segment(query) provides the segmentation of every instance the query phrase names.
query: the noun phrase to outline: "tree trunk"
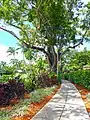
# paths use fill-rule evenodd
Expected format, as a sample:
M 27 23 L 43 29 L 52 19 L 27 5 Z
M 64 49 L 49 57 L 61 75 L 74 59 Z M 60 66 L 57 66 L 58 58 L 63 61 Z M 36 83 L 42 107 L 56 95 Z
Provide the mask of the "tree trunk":
M 62 58 L 61 54 L 58 53 L 58 57 L 57 59 L 57 54 L 54 47 L 53 46 L 49 46 L 47 49 L 47 53 L 49 53 L 47 55 L 48 61 L 51 71 L 52 71 L 56 73 L 57 73 L 57 61 L 59 61 L 59 65 L 58 69 L 59 73 L 61 71 L 62 72 L 63 65 L 62 62 Z
M 53 46 L 49 46 L 47 49 L 48 55 L 47 56 L 50 67 L 50 68 L 53 72 L 57 72 L 57 55 L 55 51 L 55 48 Z

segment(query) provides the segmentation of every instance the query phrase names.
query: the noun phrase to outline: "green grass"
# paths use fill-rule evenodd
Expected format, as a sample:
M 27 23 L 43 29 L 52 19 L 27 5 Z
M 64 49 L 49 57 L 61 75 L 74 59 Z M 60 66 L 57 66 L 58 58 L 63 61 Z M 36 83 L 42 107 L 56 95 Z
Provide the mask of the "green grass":
M 32 93 L 31 94 L 31 102 L 40 102 L 41 99 L 46 96 L 51 94 L 52 92 L 55 88 L 56 87 L 53 87 L 44 89 L 43 88 L 41 89 L 39 89 L 35 91 Z
M 51 94 L 55 88 L 56 86 L 52 87 L 50 87 L 43 89 L 45 88 L 39 89 L 38 89 L 34 91 L 31 93 L 30 94 L 30 98 L 28 99 L 24 99 L 20 100 L 20 102 L 18 104 L 14 105 L 12 110 L 11 111 L 9 110 L 4 110 L 0 111 L 0 120 L 10 120 L 10 118 L 16 115 L 23 115 L 27 112 L 27 108 L 30 103 L 33 102 L 40 102 L 41 98 L 42 100 L 43 98 L 44 97 Z

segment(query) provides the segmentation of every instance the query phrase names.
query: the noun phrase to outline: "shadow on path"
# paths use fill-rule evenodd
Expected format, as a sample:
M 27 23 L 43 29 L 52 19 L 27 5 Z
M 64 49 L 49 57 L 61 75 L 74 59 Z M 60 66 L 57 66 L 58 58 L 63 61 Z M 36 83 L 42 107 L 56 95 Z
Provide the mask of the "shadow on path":
M 87 112 L 84 104 L 80 94 L 79 93 L 75 86 L 71 83 L 65 80 L 63 80 L 62 83 L 61 88 L 53 97 L 38 113 L 31 119 L 34 120 L 90 120 L 90 119 Z

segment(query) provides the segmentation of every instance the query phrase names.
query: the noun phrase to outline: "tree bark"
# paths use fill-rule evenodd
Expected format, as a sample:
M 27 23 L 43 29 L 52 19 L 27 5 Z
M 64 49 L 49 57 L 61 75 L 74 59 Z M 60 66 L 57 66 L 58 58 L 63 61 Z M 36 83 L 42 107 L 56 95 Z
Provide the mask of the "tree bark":
M 50 68 L 53 72 L 57 72 L 57 55 L 55 51 L 55 48 L 53 46 L 49 46 L 47 49 L 47 51 L 48 55 L 47 55 L 49 66 L 50 64 Z

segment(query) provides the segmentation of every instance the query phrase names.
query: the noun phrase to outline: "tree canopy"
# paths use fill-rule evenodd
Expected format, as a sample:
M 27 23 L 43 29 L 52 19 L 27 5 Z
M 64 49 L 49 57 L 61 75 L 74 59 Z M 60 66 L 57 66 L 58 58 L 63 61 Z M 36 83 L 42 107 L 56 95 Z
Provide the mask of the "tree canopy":
M 0 3 L 0 18 L 2 22 L 3 20 L 5 24 L 18 28 L 20 34 L 18 37 L 13 31 L 6 29 L 8 28 L 0 27 L 0 29 L 4 30 L 8 32 L 18 39 L 20 43 L 27 47 L 27 48 L 36 50 L 40 51 L 44 53 L 48 59 L 50 67 L 54 70 L 52 71 L 56 71 L 57 61 L 68 49 L 77 47 L 79 45 L 83 43 L 83 42 L 86 38 L 86 36 L 89 36 L 90 20 L 89 22 L 90 14 L 90 6 L 89 4 L 85 6 L 80 0 L 1 0 Z M 57 54 L 58 56 L 58 58 L 57 59 Z M 58 54 L 57 53 L 58 50 Z

